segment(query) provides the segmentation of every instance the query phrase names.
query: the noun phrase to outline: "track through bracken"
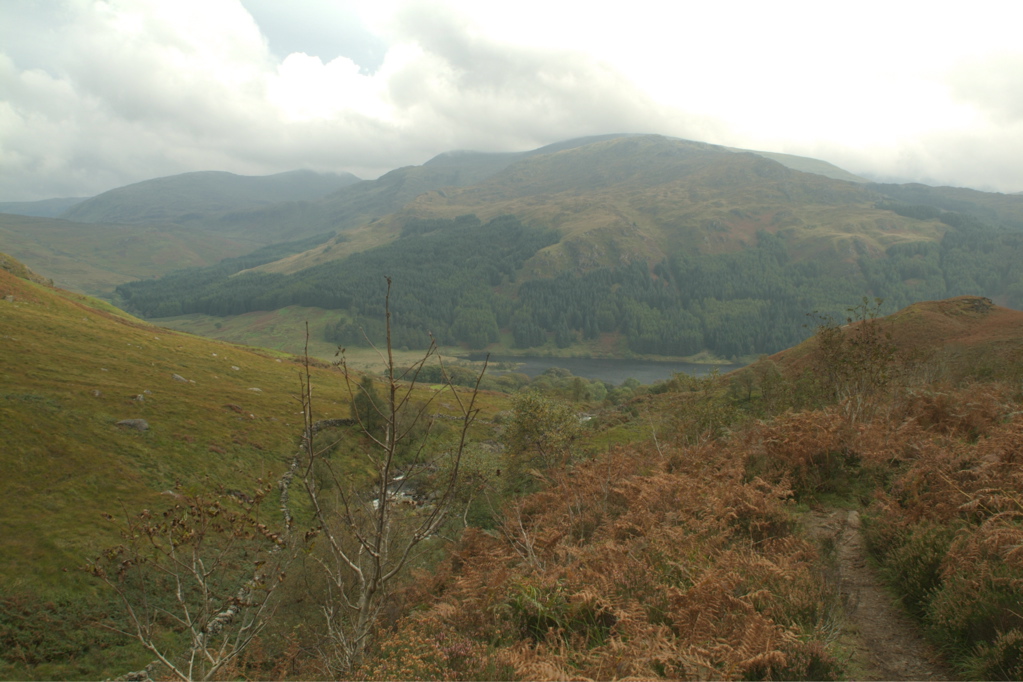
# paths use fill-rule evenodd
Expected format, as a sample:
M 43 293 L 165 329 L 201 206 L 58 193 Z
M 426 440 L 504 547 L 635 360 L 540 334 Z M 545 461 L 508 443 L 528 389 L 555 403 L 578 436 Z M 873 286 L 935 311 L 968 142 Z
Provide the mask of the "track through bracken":
M 872 680 L 952 680 L 957 678 L 935 649 L 922 638 L 918 627 L 884 586 L 876 568 L 868 561 L 866 548 L 860 530 L 860 517 L 856 511 L 846 510 L 814 511 L 810 532 L 820 540 L 830 539 L 834 544 L 837 579 L 845 614 L 840 637 L 851 657 L 849 674 L 855 679 Z

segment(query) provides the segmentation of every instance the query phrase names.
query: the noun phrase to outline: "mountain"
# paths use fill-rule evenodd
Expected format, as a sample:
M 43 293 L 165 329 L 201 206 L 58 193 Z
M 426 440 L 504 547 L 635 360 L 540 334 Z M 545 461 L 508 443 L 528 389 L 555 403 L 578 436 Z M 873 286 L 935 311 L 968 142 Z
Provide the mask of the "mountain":
M 120 303 L 139 315 L 168 316 L 197 313 L 225 316 L 300 306 L 337 311 L 338 322 L 324 330 L 324 339 L 344 345 L 364 345 L 363 329 L 377 339 L 384 273 L 393 276 L 397 344 L 420 348 L 431 335 L 441 343 L 479 349 L 590 353 L 599 347 L 617 353 L 687 356 L 706 349 L 726 358 L 776 352 L 807 337 L 806 314 L 815 310 L 837 314 L 865 295 L 885 298 L 892 307 L 963 294 L 984 295 L 1013 306 L 1023 303 L 1023 238 L 1016 217 L 1023 208 L 1022 198 L 951 189 L 878 185 L 800 171 L 760 154 L 654 135 L 629 135 L 577 141 L 518 155 L 454 154 L 345 188 L 316 205 L 346 227 L 334 239 L 302 253 L 221 278 L 182 277 L 119 286 Z M 469 184 L 426 190 L 441 182 Z M 826 165 L 806 162 L 801 166 L 826 170 Z
M 0 213 L 39 217 L 56 218 L 76 205 L 88 199 L 87 197 L 77 197 L 73 198 L 57 198 L 26 202 L 0 202 Z
M 297 239 L 312 234 L 330 231 L 346 231 L 366 225 L 400 210 L 419 195 L 429 192 L 473 185 L 488 179 L 519 160 L 583 146 L 601 140 L 627 137 L 623 135 L 605 135 L 575 139 L 550 145 L 526 152 L 495 153 L 456 151 L 441 154 L 419 166 L 408 166 L 393 170 L 376 179 L 349 184 L 319 201 L 299 204 L 282 204 L 256 209 L 235 211 L 220 218 L 213 227 L 228 234 L 244 233 L 250 235 L 259 234 L 269 238 Z
M 753 153 L 778 162 L 789 168 L 803 172 L 812 173 L 839 180 L 861 183 L 870 183 L 868 179 L 858 176 L 825 161 L 781 153 L 750 150 L 735 149 L 732 151 Z
M 111 190 L 69 208 L 59 217 L 76 222 L 205 224 L 221 214 L 285 202 L 304 202 L 319 199 L 346 185 L 358 182 L 358 178 L 348 173 L 338 174 L 298 170 L 267 176 L 242 176 L 220 171 L 201 171 L 153 179 Z
M 83 224 L 58 219 L 6 214 L 0 214 L 0 247 L 13 256 L 32 265 L 38 272 L 51 279 L 59 286 L 98 296 L 110 296 L 117 285 L 128 281 L 151 278 L 185 267 L 212 266 L 222 259 L 247 253 L 255 246 L 252 242 L 230 239 L 199 230 L 170 226 L 115 225 L 102 223 Z
M 288 241 L 286 228 L 275 221 L 262 232 L 245 223 L 238 229 L 229 228 L 232 214 L 259 206 L 285 206 L 298 225 L 301 238 L 315 237 L 317 232 L 303 229 L 303 207 L 347 184 L 358 182 L 356 176 L 296 171 L 257 178 L 210 171 L 159 178 L 112 190 L 91 199 L 0 204 L 0 209 L 7 206 L 11 213 L 0 213 L 0 248 L 31 265 L 61 286 L 98 296 L 110 296 L 115 286 L 127 281 L 149 278 L 184 268 L 216 265 L 221 259 L 240 256 L 268 244 Z M 61 219 L 51 217 L 58 207 L 63 207 Z M 291 253 L 278 250 L 278 258 Z M 222 220 L 227 229 L 216 229 Z

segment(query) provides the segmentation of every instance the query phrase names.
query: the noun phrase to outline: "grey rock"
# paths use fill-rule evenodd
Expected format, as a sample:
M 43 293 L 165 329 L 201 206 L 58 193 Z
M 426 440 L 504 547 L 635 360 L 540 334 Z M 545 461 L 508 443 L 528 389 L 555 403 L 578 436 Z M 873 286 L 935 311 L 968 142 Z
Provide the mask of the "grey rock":
M 121 427 L 128 428 L 140 431 L 144 431 L 148 430 L 149 426 L 148 422 L 143 419 L 127 419 L 116 422 L 116 425 Z
M 187 383 L 189 381 L 186 379 L 178 374 L 172 374 L 172 379 L 176 381 Z

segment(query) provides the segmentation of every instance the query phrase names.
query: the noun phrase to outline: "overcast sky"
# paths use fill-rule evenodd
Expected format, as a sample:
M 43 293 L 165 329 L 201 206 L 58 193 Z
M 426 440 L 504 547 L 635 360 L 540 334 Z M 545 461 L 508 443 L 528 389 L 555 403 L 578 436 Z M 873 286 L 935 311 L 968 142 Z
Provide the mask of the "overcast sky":
M 352 172 L 366 179 L 454 148 L 493 151 L 525 150 L 572 137 L 611 132 L 649 132 L 740 147 L 812 156 L 861 174 L 1008 192 L 1023 191 L 1023 2 L 762 2 L 635 0 L 611 3 L 546 0 L 0 0 L 0 201 L 87 195 L 145 179 L 199 169 L 261 175 L 299 168 Z

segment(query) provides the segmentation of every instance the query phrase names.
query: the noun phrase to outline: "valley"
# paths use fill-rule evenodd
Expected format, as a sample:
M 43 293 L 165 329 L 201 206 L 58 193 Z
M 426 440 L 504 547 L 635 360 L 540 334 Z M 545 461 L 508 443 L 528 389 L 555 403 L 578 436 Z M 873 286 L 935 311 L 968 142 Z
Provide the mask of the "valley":
M 1023 479 L 1019 454 L 1023 432 L 1023 196 L 924 186 L 876 184 L 814 159 L 740 150 L 655 135 L 608 135 L 509 154 L 454 152 L 368 180 L 306 171 L 254 178 L 212 172 L 153 179 L 70 204 L 6 207 L 39 215 L 0 214 L 0 308 L 0 654 L 2 679 L 100 679 L 135 674 L 153 679 L 1015 679 L 1022 675 Z
M 750 360 L 796 344 L 808 335 L 807 313 L 838 316 L 863 294 L 885 299 L 888 313 L 914 302 L 974 293 L 1011 306 L 1023 304 L 1021 197 L 948 188 L 872 184 L 811 159 L 764 154 L 651 135 L 587 137 L 521 154 L 450 154 L 367 181 L 317 177 L 305 197 L 253 207 L 254 198 L 199 174 L 159 180 L 113 191 L 65 212 L 65 219 L 132 220 L 115 228 L 143 253 L 154 253 L 149 240 L 163 233 L 223 242 L 237 256 L 211 264 L 218 251 L 202 246 L 204 264 L 164 247 L 159 266 L 141 261 L 130 269 L 101 260 L 119 253 L 102 240 L 103 223 L 82 223 L 78 235 L 96 234 L 97 245 L 69 256 L 47 255 L 61 236 L 19 228 L 14 216 L 0 222 L 0 245 L 65 286 L 102 295 L 130 312 L 151 319 L 211 316 L 226 324 L 242 315 L 279 316 L 286 327 L 290 307 L 334 311 L 316 314 L 313 345 L 359 347 L 380 342 L 380 307 L 385 273 L 394 279 L 395 346 L 422 350 L 432 339 L 458 354 L 486 349 L 501 354 L 685 358 L 706 352 L 722 361 Z M 286 174 L 265 179 L 282 196 L 296 197 L 297 177 Z M 256 346 L 280 343 L 245 332 Z M 135 258 L 122 249 L 121 264 Z

